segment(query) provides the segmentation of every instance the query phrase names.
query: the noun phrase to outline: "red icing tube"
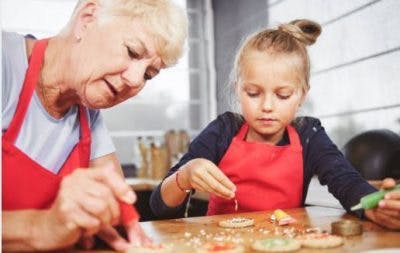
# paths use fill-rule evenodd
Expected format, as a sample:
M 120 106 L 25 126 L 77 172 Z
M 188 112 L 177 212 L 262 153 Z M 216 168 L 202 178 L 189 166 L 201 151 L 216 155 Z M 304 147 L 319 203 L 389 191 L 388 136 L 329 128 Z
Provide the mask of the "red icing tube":
M 119 202 L 120 210 L 120 223 L 123 225 L 129 225 L 133 222 L 138 222 L 140 217 L 139 213 L 137 211 L 133 205 L 122 202 Z

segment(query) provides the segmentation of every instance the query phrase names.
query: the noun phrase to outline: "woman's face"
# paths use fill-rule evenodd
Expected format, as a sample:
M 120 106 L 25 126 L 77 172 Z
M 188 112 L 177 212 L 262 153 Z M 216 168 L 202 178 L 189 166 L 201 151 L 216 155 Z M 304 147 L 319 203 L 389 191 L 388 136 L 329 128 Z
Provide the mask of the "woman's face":
M 304 96 L 298 77 L 298 71 L 292 66 L 299 62 L 295 58 L 289 59 L 297 56 L 270 56 L 265 53 L 255 52 L 251 52 L 249 56 L 244 59 L 240 84 L 237 89 L 240 104 L 243 116 L 250 127 L 247 135 L 246 140 L 263 142 L 275 144 L 281 139 L 287 125 L 291 123 L 295 116 L 296 112 L 303 100 Z
M 132 19 L 121 17 L 117 17 L 100 25 L 94 22 L 89 23 L 82 34 L 81 42 L 77 42 L 71 57 L 71 69 L 65 71 L 70 71 L 71 81 L 79 97 L 81 103 L 86 106 L 93 109 L 106 108 L 116 105 L 139 93 L 144 86 L 146 81 L 157 75 L 161 69 L 165 67 L 156 49 L 155 39 L 147 26 L 138 19 Z

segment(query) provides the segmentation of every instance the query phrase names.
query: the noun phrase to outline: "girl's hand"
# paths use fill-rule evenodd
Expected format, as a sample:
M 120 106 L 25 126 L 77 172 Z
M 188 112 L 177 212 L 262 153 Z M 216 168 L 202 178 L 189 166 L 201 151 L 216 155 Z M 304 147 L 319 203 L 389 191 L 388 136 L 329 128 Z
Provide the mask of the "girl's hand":
M 226 199 L 232 199 L 235 195 L 236 187 L 231 181 L 215 164 L 210 161 L 206 159 L 201 158 L 197 158 L 190 161 L 179 169 L 179 178 L 180 184 L 183 188 L 188 189 L 195 189 L 200 191 L 207 192 L 211 193 Z
M 367 210 L 365 211 L 365 215 L 371 220 L 376 223 L 387 228 L 398 230 L 400 229 L 400 191 L 394 191 L 386 194 L 384 198 L 379 203 L 378 207 L 373 209 Z M 396 184 L 394 179 L 389 178 L 385 178 L 382 183 L 382 189 L 389 189 L 393 188 Z

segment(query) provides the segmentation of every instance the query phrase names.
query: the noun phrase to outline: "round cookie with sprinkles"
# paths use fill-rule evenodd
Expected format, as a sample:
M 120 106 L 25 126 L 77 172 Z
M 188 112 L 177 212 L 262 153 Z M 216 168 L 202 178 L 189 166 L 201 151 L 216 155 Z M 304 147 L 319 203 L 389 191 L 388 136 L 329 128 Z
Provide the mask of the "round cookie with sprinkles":
M 141 246 L 135 246 L 128 249 L 123 252 L 127 253 L 172 253 L 173 251 L 172 247 L 171 245 L 157 244 L 151 244 L 153 245 Z
M 213 242 L 211 243 L 207 243 L 200 248 L 195 252 L 199 253 L 244 253 L 245 251 L 243 246 L 228 242 Z
M 220 221 L 219 224 L 220 227 L 229 228 L 241 228 L 250 226 L 254 225 L 254 219 L 252 219 L 241 217 L 236 217 L 229 219 Z
M 301 248 L 301 246 L 300 242 L 294 239 L 290 238 L 268 238 L 264 239 L 257 240 L 252 244 L 252 248 L 255 250 L 265 252 L 288 252 L 295 251 Z
M 331 248 L 341 246 L 344 242 L 342 237 L 340 236 L 333 235 L 326 233 L 312 233 L 314 234 L 310 234 L 298 236 L 297 235 L 296 239 L 299 240 L 304 247 L 315 248 Z

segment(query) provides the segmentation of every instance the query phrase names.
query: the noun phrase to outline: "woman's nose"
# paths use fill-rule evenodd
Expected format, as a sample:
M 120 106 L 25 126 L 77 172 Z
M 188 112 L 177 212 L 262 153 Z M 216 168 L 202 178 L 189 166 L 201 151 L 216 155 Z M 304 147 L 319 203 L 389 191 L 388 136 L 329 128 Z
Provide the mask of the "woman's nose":
M 131 62 L 127 68 L 123 71 L 122 76 L 123 81 L 129 86 L 132 87 L 139 87 L 145 84 L 144 75 L 147 67 L 145 63 L 140 61 L 134 61 L 136 62 Z

